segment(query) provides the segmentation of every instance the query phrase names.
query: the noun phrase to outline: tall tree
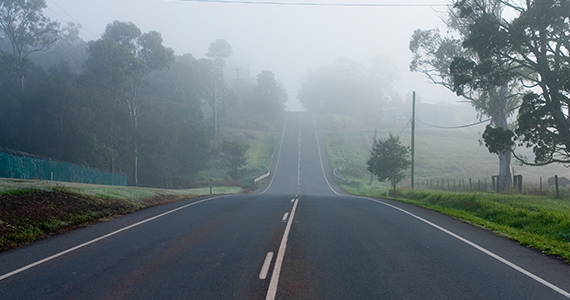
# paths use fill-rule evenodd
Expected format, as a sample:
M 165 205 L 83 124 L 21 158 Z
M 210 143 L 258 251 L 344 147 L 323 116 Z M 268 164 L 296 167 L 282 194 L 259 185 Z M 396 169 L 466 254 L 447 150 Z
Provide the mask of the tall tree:
M 486 74 L 481 74 L 479 69 L 470 69 L 477 62 L 485 61 L 486 57 L 481 53 L 474 52 L 464 46 L 470 27 L 475 21 L 471 19 L 461 18 L 455 9 L 451 9 L 445 21 L 449 29 L 447 36 L 441 36 L 439 29 L 425 30 L 416 30 L 412 36 L 409 47 L 414 56 L 410 66 L 411 71 L 424 73 L 430 82 L 441 85 L 463 97 L 473 105 L 478 112 L 480 118 L 490 117 L 491 123 L 483 137 L 498 131 L 505 131 L 509 129 L 508 119 L 514 109 L 518 105 L 520 96 L 520 84 L 511 77 L 498 77 L 492 81 L 482 82 Z M 507 149 L 498 150 L 493 147 L 489 147 L 489 151 L 498 155 L 499 161 L 499 184 L 501 191 L 511 186 L 512 179 L 510 169 L 511 151 Z M 498 0 L 470 0 L 499 19 L 505 6 Z M 481 79 L 479 85 L 467 85 L 462 82 L 474 80 L 476 78 Z M 491 67 L 499 69 L 507 69 L 511 67 L 504 62 Z
M 210 44 L 208 51 L 206 54 L 207 57 L 214 59 L 214 65 L 216 69 L 217 73 L 216 80 L 216 99 L 214 102 L 217 106 L 217 98 L 221 99 L 222 105 L 222 115 L 225 116 L 226 105 L 225 100 L 225 88 L 224 71 L 225 63 L 224 59 L 228 58 L 233 55 L 232 46 L 224 39 L 217 39 L 216 41 Z M 217 114 L 217 107 L 214 107 L 214 113 Z M 213 118 L 217 120 L 217 115 Z M 216 126 L 217 129 L 217 123 Z
M 144 112 L 141 116 L 141 124 L 139 128 L 144 142 L 141 147 L 140 176 L 141 185 L 168 187 L 188 187 L 185 177 L 199 171 L 207 160 L 209 155 L 210 141 L 206 128 L 201 108 L 202 104 L 198 93 L 200 89 L 198 78 L 201 75 L 197 61 L 189 54 L 182 56 L 176 56 L 174 61 L 169 68 L 158 71 L 151 75 L 150 85 L 144 88 L 144 96 L 147 100 L 142 108 Z
M 174 53 L 172 49 L 163 46 L 161 36 L 158 32 L 152 31 L 143 35 L 137 26 L 130 22 L 115 21 L 108 25 L 101 39 L 89 43 L 89 58 L 85 64 L 90 72 L 98 76 L 106 88 L 111 99 L 115 99 L 125 107 L 130 117 L 135 132 L 137 132 L 142 88 L 147 84 L 146 78 L 153 71 L 165 68 L 172 61 Z M 133 146 L 134 156 L 133 172 L 134 184 L 138 185 L 138 146 L 140 142 L 135 141 Z
M 0 39 L 8 39 L 10 43 L 9 49 L 0 49 L 0 53 L 4 56 L 3 60 L 10 61 L 16 71 L 14 75 L 18 79 L 21 90 L 25 89 L 25 77 L 27 68 L 29 65 L 28 57 L 30 53 L 45 50 L 57 42 L 60 34 L 58 22 L 53 22 L 47 17 L 43 16 L 42 10 L 47 7 L 44 0 L 2 0 L 0 3 L 0 27 L 1 31 Z
M 388 139 L 380 139 L 375 141 L 369 158 L 367 162 L 368 170 L 377 177 L 380 182 L 387 180 L 390 181 L 395 193 L 397 184 L 405 178 L 405 174 L 401 172 L 410 167 L 411 163 L 409 159 L 409 147 L 403 146 L 399 140 L 399 137 L 395 137 L 390 133 Z
M 79 35 L 81 29 L 81 25 L 73 23 L 68 23 L 61 31 L 61 38 L 51 47 L 45 51 L 35 52 L 30 54 L 29 58 L 33 61 L 41 65 L 43 68 L 48 69 L 64 62 L 68 65 L 71 71 L 75 74 L 81 74 L 83 71 L 84 63 L 87 58 L 87 50 L 88 44 Z
M 570 46 L 567 42 L 570 38 L 570 0 L 510 1 L 504 0 L 500 2 L 509 8 L 515 16 L 512 20 L 497 17 L 474 2 L 465 0 L 456 2 L 456 6 L 462 17 L 475 20 L 470 28 L 464 45 L 486 59 L 480 62 L 468 62 L 473 70 L 478 70 L 482 77 L 464 80 L 463 84 L 476 87 L 498 78 L 513 77 L 521 81 L 528 88 L 519 111 L 518 120 L 515 131 L 519 146 L 531 147 L 535 155 L 534 161 L 515 155 L 522 163 L 533 165 L 544 165 L 552 163 L 570 163 L 570 119 L 568 113 L 570 102 Z M 510 134 L 495 135 L 494 142 L 500 145 L 511 145 Z M 501 69 L 493 66 L 507 64 L 509 69 Z
M 258 74 L 256 84 L 253 88 L 253 94 L 249 104 L 251 110 L 263 115 L 263 119 L 266 120 L 268 116 L 273 117 L 277 116 L 284 111 L 284 105 L 288 98 L 286 91 L 283 88 L 281 84 L 275 77 L 275 74 L 271 71 L 265 70 Z
M 384 106 L 389 102 L 401 98 L 393 92 L 392 85 L 398 77 L 394 67 L 384 58 L 377 58 L 370 67 L 358 62 L 344 58 L 339 58 L 330 66 L 323 67 L 310 72 L 298 93 L 298 98 L 307 110 L 315 112 L 329 112 L 370 118 L 376 120 L 381 113 Z

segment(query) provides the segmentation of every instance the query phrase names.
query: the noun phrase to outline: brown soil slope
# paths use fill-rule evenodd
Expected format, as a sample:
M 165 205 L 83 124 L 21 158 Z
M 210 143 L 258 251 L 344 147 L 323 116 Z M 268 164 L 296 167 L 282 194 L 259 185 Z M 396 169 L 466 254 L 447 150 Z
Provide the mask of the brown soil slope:
M 189 196 L 175 196 L 171 195 L 157 196 L 135 201 L 120 199 L 107 199 L 83 196 L 78 194 L 62 191 L 29 190 L 14 194 L 0 195 L 0 252 L 23 245 L 28 243 L 80 227 L 89 225 L 144 208 L 190 198 Z

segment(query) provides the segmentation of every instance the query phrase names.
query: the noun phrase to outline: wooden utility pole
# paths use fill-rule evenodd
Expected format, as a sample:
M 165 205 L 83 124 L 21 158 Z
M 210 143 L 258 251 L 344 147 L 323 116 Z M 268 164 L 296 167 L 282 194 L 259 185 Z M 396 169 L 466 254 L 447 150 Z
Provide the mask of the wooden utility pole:
M 411 188 L 413 191 L 414 187 L 414 166 L 415 160 L 414 162 L 415 144 L 415 112 L 416 94 L 414 90 L 413 94 L 412 105 L 412 110 L 411 131 Z
M 375 129 L 373 142 L 372 147 L 373 150 L 374 148 L 374 146 L 376 142 L 377 136 L 377 129 Z M 370 172 L 370 184 L 374 183 L 373 182 L 373 174 L 374 173 Z
M 240 114 L 240 91 L 239 87 L 240 83 L 239 72 L 242 71 L 242 68 L 240 67 L 232 69 L 236 72 L 237 76 L 237 80 L 236 84 L 237 88 L 236 87 L 237 93 L 237 111 L 238 117 Z

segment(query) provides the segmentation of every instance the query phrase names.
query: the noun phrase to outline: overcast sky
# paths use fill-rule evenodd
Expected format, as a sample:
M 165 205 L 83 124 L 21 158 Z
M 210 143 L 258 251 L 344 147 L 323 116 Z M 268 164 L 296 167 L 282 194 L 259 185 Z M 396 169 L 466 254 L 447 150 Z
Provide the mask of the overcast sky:
M 429 84 L 423 74 L 411 73 L 408 67 L 412 57 L 407 45 L 415 29 L 445 28 L 438 16 L 447 8 L 440 6 L 397 6 L 363 7 L 296 6 L 258 4 L 214 3 L 183 1 L 143 0 L 46 0 L 48 7 L 44 13 L 52 19 L 58 19 L 62 25 L 70 21 L 78 22 L 83 26 L 81 37 L 86 40 L 99 39 L 107 24 L 115 20 L 131 21 L 144 32 L 155 30 L 162 34 L 165 46 L 173 48 L 177 55 L 190 53 L 197 58 L 204 58 L 210 44 L 218 38 L 226 39 L 232 46 L 234 54 L 229 63 L 234 65 L 249 63 L 252 77 L 264 70 L 272 70 L 289 93 L 288 110 L 297 110 L 301 108 L 296 96 L 304 77 L 313 69 L 332 64 L 337 58 L 344 57 L 368 65 L 371 59 L 378 56 L 386 57 L 398 68 L 400 79 L 394 88 L 403 96 L 415 90 L 425 103 L 434 103 L 442 101 L 454 103 L 459 99 L 441 86 Z M 448 0 L 363 0 L 359 1 L 339 0 L 278 0 L 274 2 L 349 3 L 405 4 L 448 4 Z

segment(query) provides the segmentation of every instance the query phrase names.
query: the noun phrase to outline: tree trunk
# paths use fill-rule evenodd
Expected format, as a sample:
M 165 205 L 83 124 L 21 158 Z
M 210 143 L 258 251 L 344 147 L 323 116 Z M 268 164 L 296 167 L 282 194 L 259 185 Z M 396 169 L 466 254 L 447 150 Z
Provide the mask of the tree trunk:
M 500 164 L 499 173 L 498 183 L 499 185 L 499 191 L 503 191 L 508 189 L 511 186 L 512 182 L 512 175 L 510 169 L 511 156 L 511 152 L 509 151 L 503 151 L 498 155 L 499 159 L 499 166 Z
M 512 175 L 510 169 L 511 155 L 511 151 L 503 151 L 498 154 L 499 162 L 499 177 L 498 179 L 499 191 L 503 191 L 509 189 L 512 183 Z M 508 130 L 508 119 L 507 115 L 508 103 L 508 94 L 509 88 L 508 84 L 504 84 L 500 89 L 498 96 L 499 106 L 500 107 L 493 118 L 493 123 L 504 130 Z

